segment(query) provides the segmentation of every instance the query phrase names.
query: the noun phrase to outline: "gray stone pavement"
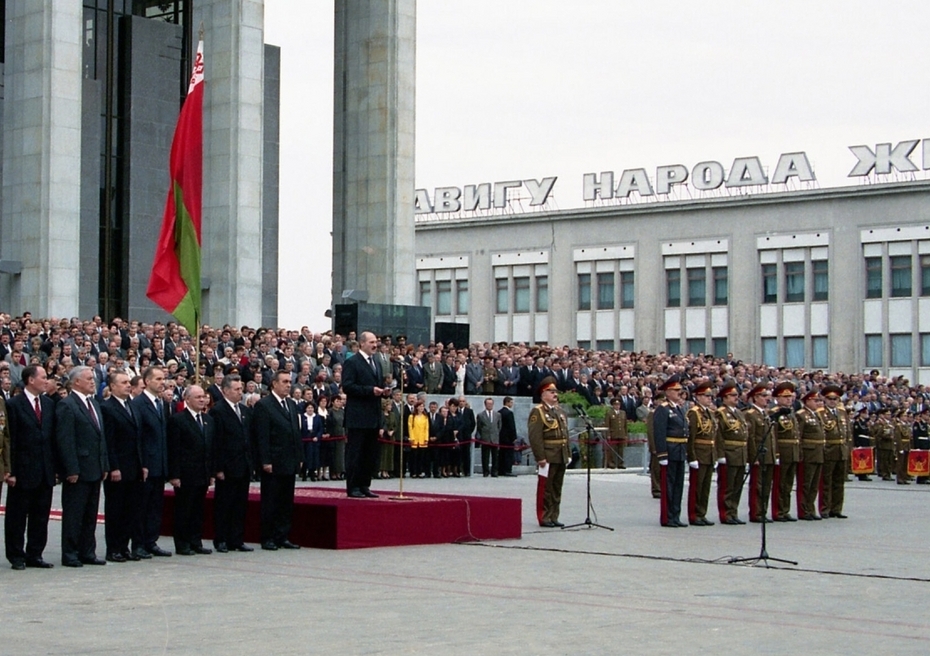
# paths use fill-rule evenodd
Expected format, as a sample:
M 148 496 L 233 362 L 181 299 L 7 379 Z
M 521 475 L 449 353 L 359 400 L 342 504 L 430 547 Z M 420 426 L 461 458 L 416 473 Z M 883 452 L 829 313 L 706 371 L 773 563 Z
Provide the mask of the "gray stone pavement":
M 658 502 L 650 497 L 648 478 L 629 472 L 593 474 L 592 491 L 597 520 L 616 529 L 543 530 L 536 525 L 533 507 L 535 476 L 407 481 L 407 491 L 512 496 L 523 498 L 523 539 L 513 541 L 344 551 L 302 550 L 171 558 L 71 570 L 60 567 L 60 524 L 52 521 L 46 559 L 57 564 L 53 571 L 0 569 L 0 654 L 323 654 L 542 654 L 669 653 L 827 654 L 863 652 L 920 653 L 930 633 L 930 619 L 924 608 L 930 588 L 927 515 L 930 486 L 857 481 L 847 485 L 846 520 L 768 525 L 768 554 L 800 563 L 771 569 L 723 564 L 728 557 L 760 554 L 760 525 L 666 528 L 658 525 Z M 573 472 L 566 478 L 561 520 L 569 523 L 585 520 L 585 475 Z M 377 482 L 374 490 L 395 491 L 397 481 Z M 102 554 L 103 527 L 97 536 Z

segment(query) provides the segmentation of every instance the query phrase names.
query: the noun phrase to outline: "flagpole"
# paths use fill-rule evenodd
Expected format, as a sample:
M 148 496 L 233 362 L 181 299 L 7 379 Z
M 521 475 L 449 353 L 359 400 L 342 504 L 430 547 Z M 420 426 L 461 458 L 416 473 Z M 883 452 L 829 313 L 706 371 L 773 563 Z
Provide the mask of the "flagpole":
M 200 331 L 201 327 L 199 316 L 196 318 L 195 351 L 195 365 L 194 384 L 200 386 L 200 374 L 199 370 L 201 347 Z

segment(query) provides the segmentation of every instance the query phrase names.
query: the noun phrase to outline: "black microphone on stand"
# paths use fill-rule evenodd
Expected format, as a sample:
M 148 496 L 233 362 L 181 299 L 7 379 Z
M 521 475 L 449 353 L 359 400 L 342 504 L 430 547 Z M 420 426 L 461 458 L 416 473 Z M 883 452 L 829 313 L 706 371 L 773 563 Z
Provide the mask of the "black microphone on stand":
M 769 414 L 769 419 L 773 421 L 785 416 L 789 415 L 793 412 L 792 408 L 788 407 L 783 407 Z

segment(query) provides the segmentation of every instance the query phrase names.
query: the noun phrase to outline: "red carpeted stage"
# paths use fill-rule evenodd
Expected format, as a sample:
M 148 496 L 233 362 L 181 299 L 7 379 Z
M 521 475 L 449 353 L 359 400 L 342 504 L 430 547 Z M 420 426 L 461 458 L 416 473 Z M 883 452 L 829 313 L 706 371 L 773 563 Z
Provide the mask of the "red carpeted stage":
M 291 540 L 305 547 L 340 549 L 448 543 L 489 539 L 519 539 L 521 535 L 521 499 L 405 493 L 407 500 L 389 499 L 397 493 L 374 489 L 381 497 L 376 499 L 349 499 L 344 491 L 325 488 L 298 487 L 296 491 Z M 250 496 L 246 524 L 246 542 L 260 542 L 259 491 L 253 486 Z M 173 528 L 173 492 L 166 491 L 162 535 L 171 535 Z M 213 499 L 210 491 L 205 511 L 204 539 L 213 539 Z

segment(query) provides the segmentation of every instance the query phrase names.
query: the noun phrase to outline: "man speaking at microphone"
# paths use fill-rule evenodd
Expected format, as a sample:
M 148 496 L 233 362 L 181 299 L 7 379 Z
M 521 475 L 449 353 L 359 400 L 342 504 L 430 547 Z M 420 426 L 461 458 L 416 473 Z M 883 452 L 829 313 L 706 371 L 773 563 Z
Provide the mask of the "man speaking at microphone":
M 531 410 L 528 420 L 528 438 L 535 458 L 539 467 L 540 477 L 545 478 L 542 513 L 539 519 L 540 526 L 553 528 L 565 526 L 557 520 L 559 515 L 562 485 L 566 468 L 571 460 L 568 444 L 567 420 L 562 410 L 558 406 L 558 394 L 555 378 L 547 375 L 541 382 L 536 391 L 542 401 Z
M 359 336 L 359 353 L 345 362 L 343 373 L 343 389 L 347 400 L 345 414 L 347 436 L 346 459 L 346 473 L 347 495 L 351 498 L 378 498 L 370 489 L 371 479 L 376 466 L 379 449 L 378 438 L 382 423 L 381 398 L 390 398 L 391 389 L 382 387 L 381 369 L 373 358 L 379 343 L 374 333 L 366 331 Z

